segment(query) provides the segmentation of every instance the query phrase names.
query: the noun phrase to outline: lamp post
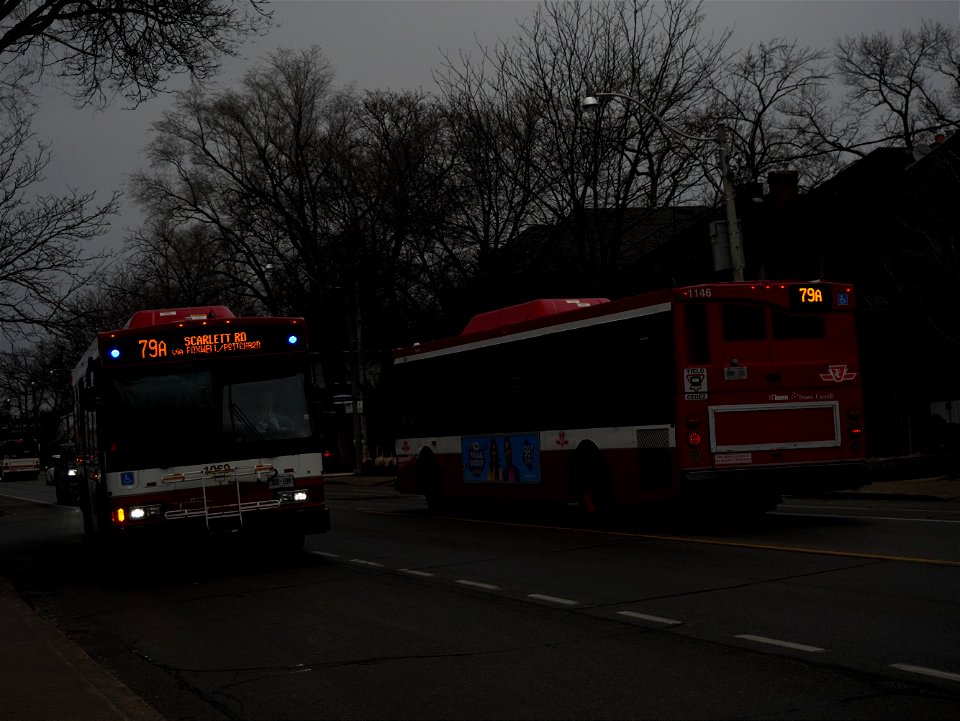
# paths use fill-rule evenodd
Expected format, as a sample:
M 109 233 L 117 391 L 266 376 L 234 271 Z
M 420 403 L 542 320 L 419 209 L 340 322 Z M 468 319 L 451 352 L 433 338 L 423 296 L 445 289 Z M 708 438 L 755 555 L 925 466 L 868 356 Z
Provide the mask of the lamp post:
M 734 281 L 744 280 L 744 259 L 741 236 L 737 220 L 734 189 L 730 171 L 726 130 L 723 125 L 718 125 L 716 137 L 703 137 L 691 135 L 671 126 L 645 103 L 638 98 L 614 92 L 602 92 L 587 96 L 581 102 L 582 109 L 591 113 L 600 107 L 600 98 L 618 98 L 626 103 L 634 102 L 657 121 L 663 128 L 681 137 L 700 142 L 716 142 L 719 147 L 720 165 L 725 202 L 731 265 Z

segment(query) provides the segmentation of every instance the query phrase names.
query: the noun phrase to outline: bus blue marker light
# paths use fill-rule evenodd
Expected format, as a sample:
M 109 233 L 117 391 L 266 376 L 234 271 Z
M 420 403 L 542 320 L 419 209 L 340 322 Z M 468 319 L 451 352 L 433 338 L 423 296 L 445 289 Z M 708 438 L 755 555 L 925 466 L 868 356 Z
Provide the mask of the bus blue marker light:
M 112 359 L 116 359 L 120 357 L 121 354 L 119 349 L 115 348 L 114 348 L 109 351 L 109 354 Z
M 297 343 L 299 338 L 295 335 L 290 335 L 287 340 L 289 344 L 293 345 Z

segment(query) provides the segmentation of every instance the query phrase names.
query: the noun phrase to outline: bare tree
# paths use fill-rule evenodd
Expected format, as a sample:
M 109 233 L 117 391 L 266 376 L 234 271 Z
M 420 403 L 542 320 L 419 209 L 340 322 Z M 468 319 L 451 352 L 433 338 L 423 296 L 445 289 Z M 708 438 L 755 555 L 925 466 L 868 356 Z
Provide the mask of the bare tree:
M 831 76 L 827 66 L 827 53 L 776 37 L 771 41 L 748 47 L 733 57 L 725 70 L 722 84 L 718 86 L 716 107 L 709 112 L 727 127 L 731 146 L 732 170 L 737 183 L 759 183 L 773 170 L 791 169 L 799 171 L 801 184 L 811 188 L 835 173 L 840 161 L 837 144 L 829 142 L 821 133 L 811 132 L 811 126 L 836 130 L 827 117 L 828 86 Z
M 325 112 L 335 104 L 331 89 L 332 73 L 318 48 L 296 55 L 285 50 L 245 75 L 238 90 L 209 92 L 197 86 L 179 95 L 175 108 L 154 126 L 156 135 L 147 152 L 153 171 L 136 175 L 132 184 L 135 195 L 155 223 L 178 229 L 200 224 L 230 248 L 245 270 L 234 281 L 254 295 L 269 287 L 268 271 L 294 255 L 303 261 L 293 287 L 304 289 L 297 307 L 305 307 L 307 298 L 319 298 L 331 270 L 323 250 L 331 237 L 331 196 L 315 168 L 328 127 Z M 268 307 L 277 309 L 272 299 L 266 298 Z
M 682 0 L 618 0 L 610 3 L 548 2 L 539 7 L 531 20 L 522 24 L 517 37 L 490 50 L 482 49 L 482 64 L 462 56 L 458 65 L 450 62 L 442 78 L 446 98 L 460 99 L 462 109 L 471 110 L 461 99 L 474 95 L 485 98 L 472 109 L 477 127 L 488 121 L 496 131 L 496 147 L 485 146 L 486 152 L 504 157 L 497 185 L 483 185 L 491 170 L 476 161 L 472 167 L 477 187 L 495 190 L 485 205 L 499 212 L 480 215 L 489 225 L 474 240 L 481 248 L 504 231 L 491 231 L 494 220 L 511 234 L 538 223 L 550 225 L 564 220 L 575 249 L 576 267 L 587 275 L 608 279 L 623 259 L 624 210 L 637 207 L 655 208 L 694 199 L 702 193 L 703 183 L 717 177 L 707 158 L 716 157 L 716 144 L 692 142 L 668 131 L 646 108 L 677 129 L 690 131 L 701 116 L 719 71 L 726 34 L 716 39 L 704 35 L 699 3 Z M 585 95 L 605 92 L 620 93 L 640 102 L 610 101 L 593 121 L 583 119 L 580 104 Z M 503 190 L 511 182 L 522 190 L 513 194 L 513 212 L 489 201 L 494 197 L 509 198 Z M 609 209 L 612 222 L 600 225 L 587 217 L 590 210 Z
M 882 145 L 897 144 L 911 149 L 920 142 L 928 142 L 936 132 L 960 126 L 960 107 L 956 102 L 958 75 L 956 71 L 960 33 L 939 23 L 924 22 L 919 31 L 904 30 L 895 38 L 883 32 L 844 38 L 836 44 L 836 66 L 840 77 L 847 87 L 847 111 L 857 119 L 868 143 Z
M 268 20 L 263 0 L 176 2 L 137 0 L 120 3 L 100 1 L 29 0 L 0 3 L 0 323 L 47 326 L 62 315 L 65 302 L 97 272 L 100 257 L 85 250 L 86 243 L 104 232 L 109 217 L 117 212 L 117 193 L 98 205 L 94 193 L 74 190 L 59 196 L 38 194 L 35 189 L 50 158 L 49 145 L 36 140 L 29 129 L 34 107 L 29 84 L 50 73 L 66 81 L 77 101 L 106 103 L 120 93 L 136 104 L 159 92 L 173 72 L 187 72 L 201 81 L 216 72 L 220 56 L 234 52 L 241 38 L 264 27 Z
M 65 195 L 37 195 L 33 188 L 43 177 L 43 172 L 50 159 L 49 147 L 36 140 L 31 131 L 32 108 L 24 92 L 16 86 L 0 101 L 0 324 L 49 324 L 66 299 L 85 283 L 91 274 L 97 270 L 104 256 L 86 251 L 86 242 L 102 234 L 116 210 L 117 196 L 113 196 L 103 205 L 95 205 L 94 194 L 72 191 Z
M 332 88 L 333 72 L 318 48 L 298 53 L 281 51 L 245 76 L 237 89 L 211 93 L 198 87 L 180 95 L 175 109 L 155 125 L 156 135 L 149 148 L 152 171 L 135 176 L 133 190 L 155 224 L 183 231 L 197 225 L 236 261 L 231 271 L 233 283 L 272 312 L 295 311 L 328 323 L 346 307 L 361 307 L 365 326 L 387 330 L 402 309 L 421 308 L 445 276 L 443 212 L 455 204 L 446 191 L 448 156 L 445 129 L 440 113 L 422 93 L 371 93 L 362 99 Z
M 103 0 L 82 0 L 75 2 L 60 0 L 28 0 L 23 2 L 6 2 L 0 5 L 0 67 L 30 62 L 41 72 L 51 71 L 75 84 L 77 98 L 82 102 L 107 101 L 116 93 L 122 93 L 132 102 L 139 103 L 157 93 L 173 73 L 187 72 L 197 79 L 210 78 L 219 68 L 219 57 L 233 52 L 243 37 L 264 27 L 268 19 L 263 0 L 197 0 L 190 2 L 171 2 L 164 0 L 126 0 L 122 3 Z

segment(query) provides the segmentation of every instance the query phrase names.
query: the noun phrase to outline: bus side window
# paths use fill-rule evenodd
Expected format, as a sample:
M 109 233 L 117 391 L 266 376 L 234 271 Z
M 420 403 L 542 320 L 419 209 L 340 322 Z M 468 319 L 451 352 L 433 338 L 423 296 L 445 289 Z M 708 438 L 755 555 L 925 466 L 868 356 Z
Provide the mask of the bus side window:
M 702 303 L 689 303 L 684 306 L 685 312 L 685 329 L 687 353 L 687 361 L 692 364 L 708 364 L 710 360 L 710 354 L 707 315 L 707 306 Z
M 723 336 L 725 341 L 738 341 L 765 340 L 766 336 L 765 313 L 763 306 L 740 304 L 723 304 L 722 309 Z

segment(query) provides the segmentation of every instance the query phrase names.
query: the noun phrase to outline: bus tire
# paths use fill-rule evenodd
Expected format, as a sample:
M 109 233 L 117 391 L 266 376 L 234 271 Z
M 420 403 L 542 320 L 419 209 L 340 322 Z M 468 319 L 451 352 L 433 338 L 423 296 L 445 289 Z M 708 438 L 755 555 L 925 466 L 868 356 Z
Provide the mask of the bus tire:
M 423 450 L 418 457 L 416 471 L 418 485 L 422 488 L 428 509 L 432 512 L 440 512 L 447 509 L 449 502 L 443 495 L 440 473 L 436 458 L 430 450 Z
M 574 501 L 581 512 L 586 515 L 594 515 L 609 512 L 612 506 L 612 502 L 609 477 L 603 457 L 598 448 L 593 443 L 586 443 L 578 447 L 575 453 L 573 463 L 573 479 Z
M 98 482 L 91 495 L 81 496 L 81 508 L 83 517 L 84 533 L 85 539 L 104 546 L 111 539 L 113 530 L 110 522 L 105 496 Z

